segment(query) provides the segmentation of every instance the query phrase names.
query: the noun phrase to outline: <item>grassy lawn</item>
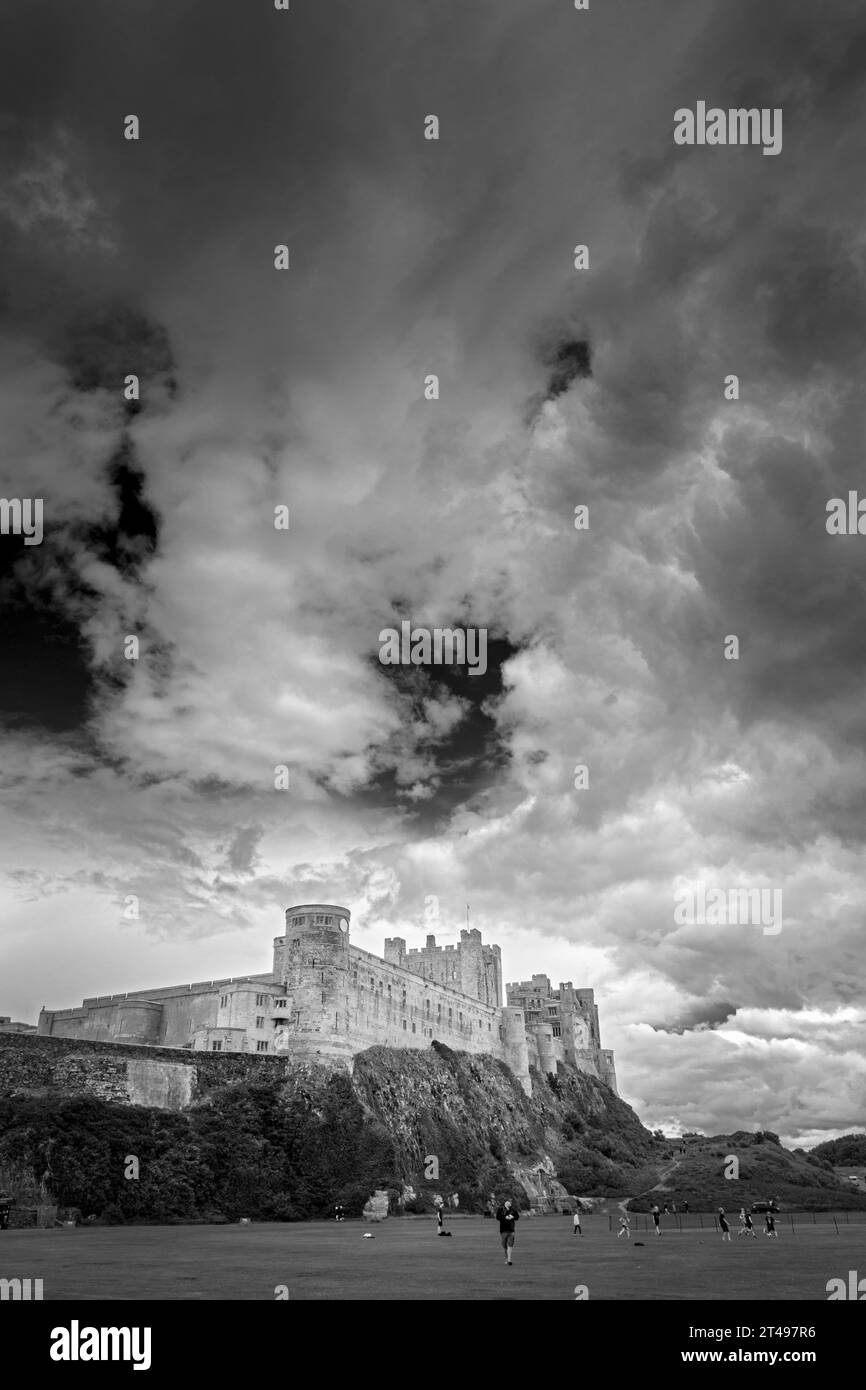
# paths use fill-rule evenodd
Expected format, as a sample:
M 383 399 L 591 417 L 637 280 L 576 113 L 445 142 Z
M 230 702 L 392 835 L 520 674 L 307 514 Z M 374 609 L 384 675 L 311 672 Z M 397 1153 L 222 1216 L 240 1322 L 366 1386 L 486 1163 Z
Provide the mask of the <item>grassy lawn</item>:
M 359 1221 L 220 1226 L 87 1228 L 0 1231 L 0 1277 L 44 1278 L 44 1300 L 89 1299 L 273 1300 L 276 1285 L 287 1285 L 290 1299 L 455 1300 L 573 1300 L 575 1284 L 588 1285 L 590 1299 L 826 1300 L 826 1280 L 859 1268 L 866 1275 L 866 1223 L 811 1225 L 811 1217 L 795 1217 L 796 1230 L 781 1224 L 779 1240 L 734 1238 L 727 1245 L 711 1229 L 664 1230 L 662 1237 L 634 1230 L 630 1244 L 609 1231 L 607 1217 L 585 1217 L 583 1238 L 573 1236 L 569 1217 L 523 1218 L 518 1228 L 514 1268 L 506 1268 L 495 1222 L 479 1217 L 453 1220 L 451 1240 L 437 1238 L 434 1219 L 389 1220 L 373 1226 Z

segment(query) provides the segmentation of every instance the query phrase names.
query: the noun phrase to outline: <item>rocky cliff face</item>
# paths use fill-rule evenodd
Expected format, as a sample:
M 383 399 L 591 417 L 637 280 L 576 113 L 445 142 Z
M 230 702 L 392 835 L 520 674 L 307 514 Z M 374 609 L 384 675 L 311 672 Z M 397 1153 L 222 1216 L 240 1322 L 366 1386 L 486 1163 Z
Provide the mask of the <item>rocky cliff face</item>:
M 194 1053 L 40 1038 L 0 1040 L 0 1182 L 14 1185 L 16 1172 L 47 1183 L 53 1200 L 111 1220 L 207 1219 L 210 1213 L 271 1219 L 302 1219 L 329 1214 L 338 1201 L 357 1216 L 373 1191 L 387 1191 L 392 1209 L 432 1211 L 436 1200 L 455 1197 L 463 1210 L 484 1211 L 493 1193 L 548 1211 L 568 1203 L 569 1194 L 631 1195 L 655 1183 L 660 1146 L 626 1105 L 596 1079 L 561 1069 L 556 1079 L 533 1075 L 534 1095 L 529 1098 L 504 1064 L 490 1057 L 456 1053 L 437 1043 L 424 1052 L 378 1047 L 357 1055 L 351 1069 L 282 1057 Z M 119 1154 L 140 1156 L 141 1181 L 125 1183 Z
M 501 1197 L 506 1189 L 542 1210 L 558 1209 L 572 1195 L 594 1191 L 629 1192 L 658 1158 L 660 1147 L 627 1105 L 593 1077 L 561 1068 L 556 1079 L 533 1074 L 533 1096 L 528 1098 L 509 1070 L 494 1058 L 456 1053 L 439 1044 L 424 1053 L 374 1047 L 354 1059 L 353 1089 L 371 1122 L 385 1129 L 392 1142 L 403 1181 L 414 1189 L 419 1204 L 427 1208 L 437 1194 L 459 1193 L 461 1205 L 483 1206 L 492 1191 Z

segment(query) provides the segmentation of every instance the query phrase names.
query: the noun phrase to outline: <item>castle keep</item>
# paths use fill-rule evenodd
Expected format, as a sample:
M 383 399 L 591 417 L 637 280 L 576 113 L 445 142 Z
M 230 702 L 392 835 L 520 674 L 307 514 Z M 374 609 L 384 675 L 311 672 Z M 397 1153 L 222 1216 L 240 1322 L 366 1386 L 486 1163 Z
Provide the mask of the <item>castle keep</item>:
M 349 910 L 330 904 L 304 904 L 285 911 L 285 935 L 275 938 L 273 972 L 85 999 L 79 1008 L 40 1012 L 39 1035 L 209 1051 L 281 1053 L 312 1060 L 349 1060 L 370 1046 L 426 1048 L 435 1040 L 461 1051 L 490 1054 L 505 1062 L 530 1094 L 530 1068 L 555 1073 L 559 1061 L 599 1078 L 616 1093 L 613 1053 L 600 1048 L 598 1016 L 592 990 L 574 989 L 569 981 L 554 991 L 547 976 L 534 974 L 531 981 L 507 985 L 507 1003 L 503 1004 L 500 947 L 483 944 L 479 930 L 461 930 L 459 944 L 442 947 L 429 935 L 423 948 L 407 949 L 404 938 L 387 938 L 384 960 L 349 943 Z

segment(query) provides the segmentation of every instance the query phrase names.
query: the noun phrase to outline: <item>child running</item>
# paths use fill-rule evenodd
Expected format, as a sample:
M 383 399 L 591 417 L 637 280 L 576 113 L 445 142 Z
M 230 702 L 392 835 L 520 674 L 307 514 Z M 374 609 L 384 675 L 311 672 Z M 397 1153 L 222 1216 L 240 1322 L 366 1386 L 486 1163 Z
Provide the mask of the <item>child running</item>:
M 630 1226 L 628 1217 L 625 1215 L 620 1218 L 620 1229 L 617 1237 L 618 1239 L 625 1235 L 630 1242 Z

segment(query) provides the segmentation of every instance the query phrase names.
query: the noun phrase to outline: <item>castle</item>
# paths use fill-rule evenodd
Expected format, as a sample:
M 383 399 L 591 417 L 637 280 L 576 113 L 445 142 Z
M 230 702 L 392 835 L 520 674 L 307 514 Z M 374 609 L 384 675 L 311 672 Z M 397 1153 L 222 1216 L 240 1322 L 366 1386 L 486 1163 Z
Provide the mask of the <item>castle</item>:
M 597 1010 L 592 989 L 574 989 L 569 981 L 553 991 L 547 976 L 534 974 L 531 981 L 506 985 L 508 1003 L 503 1005 L 500 947 L 483 944 L 479 930 L 462 930 L 459 945 L 437 946 L 435 936 L 427 936 L 425 947 L 407 950 L 404 938 L 386 938 L 384 960 L 349 943 L 349 910 L 330 904 L 303 904 L 285 911 L 285 935 L 275 938 L 272 973 L 172 986 L 85 999 L 80 1007 L 39 1013 L 39 1035 L 220 1052 L 286 1053 L 297 1058 L 346 1061 L 370 1046 L 426 1048 L 435 1040 L 462 1052 L 490 1054 L 504 1061 L 531 1095 L 530 1069 L 555 1074 L 560 1061 L 598 1078 L 616 1093 L 613 1053 L 601 1048 Z

